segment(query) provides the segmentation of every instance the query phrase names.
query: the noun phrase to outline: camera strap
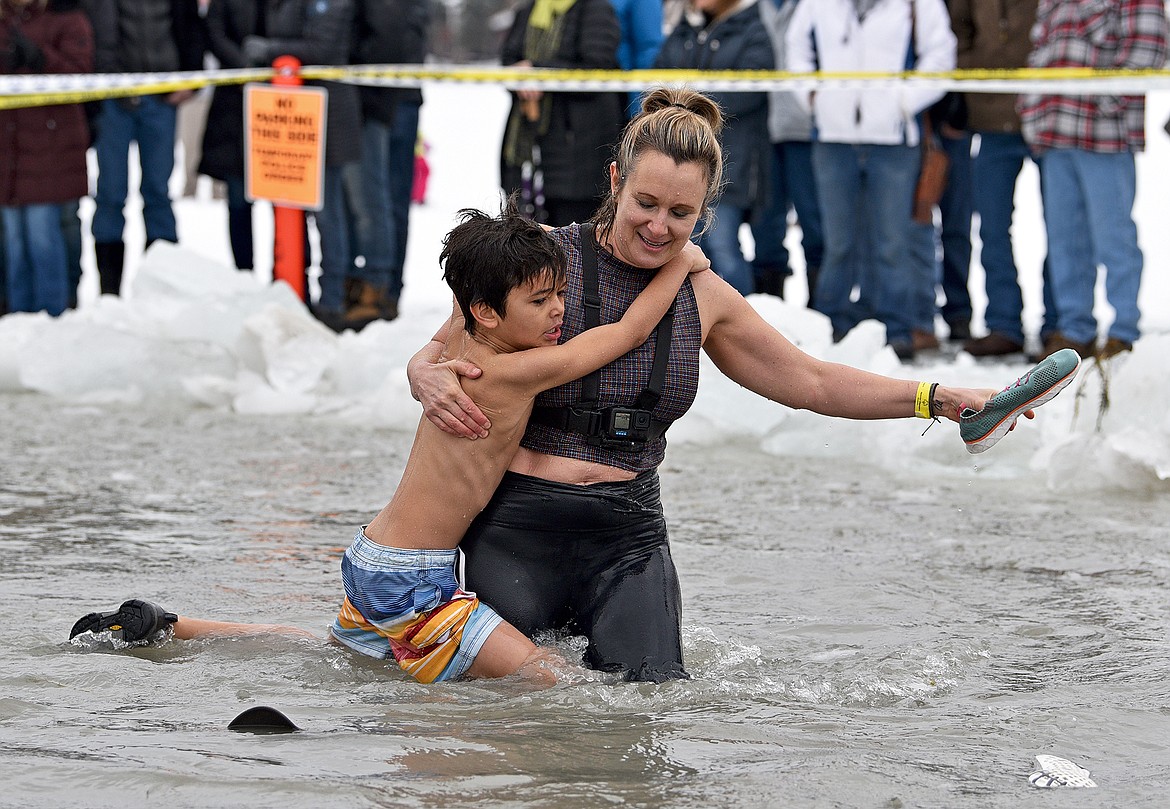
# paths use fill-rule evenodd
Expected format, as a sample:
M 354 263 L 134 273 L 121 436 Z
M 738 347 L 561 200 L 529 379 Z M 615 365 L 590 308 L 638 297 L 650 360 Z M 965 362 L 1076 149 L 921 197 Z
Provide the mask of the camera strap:
M 576 405 L 556 407 L 534 407 L 531 419 L 539 423 L 591 436 L 597 436 L 602 429 L 601 413 L 598 409 L 600 390 L 600 368 L 583 378 L 581 398 Z M 593 223 L 580 225 L 582 264 L 582 300 L 584 312 L 584 330 L 601 325 L 601 301 L 599 288 L 598 258 Z M 639 394 L 632 407 L 643 410 L 652 410 L 660 400 L 665 383 L 673 325 L 675 306 L 673 302 L 657 326 L 653 365 L 648 384 Z M 648 438 L 655 439 L 664 434 L 670 423 L 653 417 Z

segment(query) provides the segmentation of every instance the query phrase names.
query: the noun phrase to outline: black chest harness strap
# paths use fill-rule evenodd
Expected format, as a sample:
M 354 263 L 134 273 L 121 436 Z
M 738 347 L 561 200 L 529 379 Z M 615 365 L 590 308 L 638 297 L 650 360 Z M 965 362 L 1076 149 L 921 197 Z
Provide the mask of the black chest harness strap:
M 667 371 L 674 315 L 674 303 L 657 325 L 653 364 L 648 384 L 639 394 L 632 407 L 599 408 L 600 368 L 583 378 L 581 398 L 576 404 L 556 407 L 534 407 L 530 420 L 537 423 L 585 435 L 588 444 L 612 449 L 629 450 L 639 449 L 647 440 L 657 439 L 665 433 L 671 423 L 654 417 L 651 412 L 661 398 Z M 586 330 L 601 325 L 601 311 L 596 244 L 592 224 L 582 224 L 581 233 L 584 324 Z

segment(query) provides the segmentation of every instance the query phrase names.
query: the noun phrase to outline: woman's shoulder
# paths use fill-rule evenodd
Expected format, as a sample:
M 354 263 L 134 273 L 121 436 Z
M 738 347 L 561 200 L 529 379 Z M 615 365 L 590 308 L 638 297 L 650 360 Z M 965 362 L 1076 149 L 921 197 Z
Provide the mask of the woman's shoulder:
M 700 273 L 691 274 L 688 278 L 692 288 L 705 335 L 714 326 L 721 323 L 746 322 L 755 314 L 755 310 L 740 293 L 712 270 L 707 270 Z
M 570 223 L 570 224 L 553 228 L 549 231 L 554 240 L 563 247 L 571 244 L 575 245 L 580 243 L 581 233 L 581 225 L 577 223 Z

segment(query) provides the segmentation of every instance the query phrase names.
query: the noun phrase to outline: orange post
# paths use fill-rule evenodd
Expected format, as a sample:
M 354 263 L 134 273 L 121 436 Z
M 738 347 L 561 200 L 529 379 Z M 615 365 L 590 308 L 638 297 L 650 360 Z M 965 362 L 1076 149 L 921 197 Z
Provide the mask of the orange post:
M 305 274 L 304 237 L 305 219 L 304 212 L 300 209 L 274 204 L 274 257 L 273 280 L 286 282 L 303 302 L 308 300 Z M 272 85 L 299 86 L 303 83 L 299 73 L 301 62 L 295 57 L 283 55 L 276 58 L 273 63 L 276 74 L 272 80 Z

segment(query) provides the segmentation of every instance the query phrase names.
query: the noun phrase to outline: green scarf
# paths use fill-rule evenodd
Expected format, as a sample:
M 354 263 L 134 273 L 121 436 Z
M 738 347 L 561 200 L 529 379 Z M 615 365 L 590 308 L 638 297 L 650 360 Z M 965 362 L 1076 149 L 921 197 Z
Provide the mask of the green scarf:
M 577 0 L 535 0 L 525 32 L 524 57 L 535 65 L 547 62 L 555 56 L 560 46 L 565 16 Z M 504 161 L 510 165 L 519 166 L 532 161 L 532 152 L 536 139 L 548 133 L 552 99 L 551 93 L 545 92 L 540 100 L 538 120 L 530 121 L 525 118 L 520 104 L 514 104 L 506 126 L 504 145 Z
M 576 0 L 536 0 L 529 18 L 528 24 L 530 28 L 535 28 L 547 30 L 573 6 Z

